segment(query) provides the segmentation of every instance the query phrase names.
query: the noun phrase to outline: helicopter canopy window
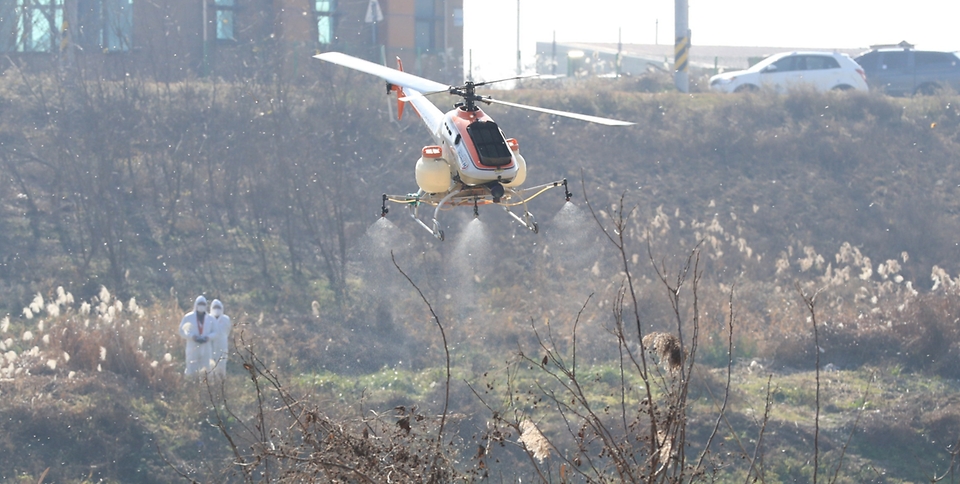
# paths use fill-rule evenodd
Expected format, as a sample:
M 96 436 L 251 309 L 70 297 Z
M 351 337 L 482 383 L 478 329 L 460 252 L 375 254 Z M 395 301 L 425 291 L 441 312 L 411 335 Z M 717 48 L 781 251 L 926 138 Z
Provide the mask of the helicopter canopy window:
M 497 167 L 509 165 L 512 160 L 510 151 L 497 124 L 492 121 L 475 121 L 467 126 L 467 131 L 475 146 L 480 157 L 480 161 L 483 165 Z

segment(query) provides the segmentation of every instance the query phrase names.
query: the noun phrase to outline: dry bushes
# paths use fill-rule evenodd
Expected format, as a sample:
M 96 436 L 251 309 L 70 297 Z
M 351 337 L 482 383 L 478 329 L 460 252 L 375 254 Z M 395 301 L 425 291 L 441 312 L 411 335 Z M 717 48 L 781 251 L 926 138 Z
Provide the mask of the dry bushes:
M 121 302 L 105 289 L 89 301 L 75 301 L 72 294 L 60 287 L 47 294 L 37 293 L 18 318 L 4 317 L 0 323 L 0 462 L 0 481 L 26 477 L 34 481 L 43 474 L 48 482 L 86 482 L 91 479 L 113 482 L 165 482 L 170 472 L 156 449 L 161 445 L 176 452 L 197 442 L 189 437 L 206 408 L 178 415 L 179 401 L 189 396 L 182 386 L 182 341 L 175 333 L 181 314 L 175 303 L 141 307 L 134 298 Z
M 46 482 L 91 482 L 100 480 L 122 482 L 163 482 L 163 464 L 154 451 L 152 442 L 155 437 L 134 407 L 136 396 L 122 377 L 108 373 L 83 373 L 70 378 L 56 378 L 21 373 L 14 378 L 0 383 L 0 480 L 8 482 L 23 476 L 40 476 L 47 467 Z
M 138 305 L 134 297 L 125 304 L 115 298 L 104 288 L 92 301 L 76 304 L 71 294 L 58 286 L 55 297 L 46 300 L 39 292 L 29 306 L 23 309 L 23 318 L 12 322 L 6 316 L 0 325 L 0 349 L 3 353 L 3 363 L 0 367 L 0 377 L 15 379 L 33 374 L 54 375 L 71 378 L 79 374 L 108 372 L 134 380 L 155 391 L 164 391 L 174 389 L 180 381 L 180 372 L 176 370 L 172 352 L 179 356 L 182 343 L 176 335 L 176 323 L 179 318 L 173 310 L 162 305 L 156 305 L 148 311 Z
M 258 403 L 251 418 L 234 414 L 228 401 L 216 407 L 216 423 L 225 437 L 235 457 L 232 479 L 254 482 L 356 482 L 447 483 L 462 477 L 448 456 L 449 448 L 438 431 L 440 420 L 415 407 L 398 406 L 387 414 L 372 413 L 351 418 L 325 411 L 326 405 L 309 402 L 292 394 L 251 348 L 245 346 L 240 353 L 242 364 L 254 385 Z
M 864 365 L 895 365 L 907 371 L 916 371 L 952 379 L 960 377 L 960 297 L 955 287 L 951 286 L 927 293 L 915 294 L 910 289 L 884 293 L 879 297 L 864 297 L 862 302 L 853 306 L 856 311 L 835 302 L 822 309 L 820 332 L 820 348 L 824 364 L 830 363 L 840 368 L 855 368 Z M 801 369 L 811 368 L 813 355 L 812 335 L 799 332 L 785 334 L 771 356 L 779 365 Z M 845 289 L 841 286 L 828 286 L 822 297 L 828 300 Z M 867 294 L 868 285 L 861 285 L 856 293 Z

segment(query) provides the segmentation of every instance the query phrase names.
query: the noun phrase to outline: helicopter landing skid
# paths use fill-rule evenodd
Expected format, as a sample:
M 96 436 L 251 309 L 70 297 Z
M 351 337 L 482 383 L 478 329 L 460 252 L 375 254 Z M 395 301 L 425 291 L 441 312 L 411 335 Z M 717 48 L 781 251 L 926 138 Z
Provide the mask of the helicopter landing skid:
M 520 189 L 503 187 L 503 193 L 497 200 L 487 186 L 471 186 L 462 184 L 450 191 L 443 193 L 426 193 L 421 190 L 414 194 L 400 196 L 384 194 L 381 216 L 385 216 L 389 211 L 386 207 L 386 201 L 407 205 L 411 212 L 411 217 L 421 226 L 440 240 L 444 240 L 444 232 L 440 229 L 439 216 L 440 210 L 448 210 L 458 206 L 474 206 L 474 217 L 479 217 L 479 206 L 494 204 L 500 205 L 513 219 L 534 233 L 538 233 L 539 228 L 532 213 L 527 208 L 527 202 L 552 188 L 564 186 L 564 199 L 569 201 L 572 195 L 567 188 L 567 180 L 564 179 L 541 185 Z M 420 218 L 419 210 L 422 205 L 429 205 L 435 207 L 431 225 Z M 519 215 L 510 209 L 517 206 L 523 206 L 523 214 Z

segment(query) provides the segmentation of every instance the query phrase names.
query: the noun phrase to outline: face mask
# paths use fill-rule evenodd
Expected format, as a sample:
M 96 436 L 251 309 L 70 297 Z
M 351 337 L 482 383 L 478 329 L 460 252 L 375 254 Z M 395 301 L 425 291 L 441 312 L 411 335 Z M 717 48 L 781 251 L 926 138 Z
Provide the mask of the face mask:
M 215 317 L 220 317 L 223 313 L 223 312 L 222 308 L 218 307 L 213 307 L 211 310 L 211 315 Z
M 205 313 L 206 311 L 206 305 L 204 304 L 198 304 L 196 307 L 196 312 L 201 313 Z

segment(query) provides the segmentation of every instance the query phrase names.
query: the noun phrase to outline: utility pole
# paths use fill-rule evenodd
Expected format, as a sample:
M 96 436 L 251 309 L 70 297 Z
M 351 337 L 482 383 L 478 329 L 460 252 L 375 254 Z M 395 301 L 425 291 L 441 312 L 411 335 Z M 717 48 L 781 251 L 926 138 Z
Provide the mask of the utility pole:
M 202 21 L 203 25 L 202 34 L 202 54 L 201 75 L 205 76 L 209 74 L 208 67 L 209 45 L 208 33 L 209 29 L 208 20 L 208 0 L 201 0 L 202 6 Z
M 622 71 L 622 60 L 623 56 L 622 51 L 622 27 L 618 29 L 618 46 L 616 60 L 616 76 L 617 78 L 621 77 Z
M 520 38 L 520 0 L 517 0 L 517 47 L 516 45 L 517 53 L 517 58 L 516 75 L 519 77 L 521 74 L 521 61 Z
M 688 58 L 689 54 L 691 32 L 689 28 L 688 17 L 688 4 L 687 0 L 675 0 L 675 58 L 674 62 L 675 76 L 675 86 L 681 92 L 685 93 L 689 92 Z
M 556 34 L 555 30 L 553 31 L 552 48 L 551 75 L 556 75 L 557 61 L 557 53 Z

